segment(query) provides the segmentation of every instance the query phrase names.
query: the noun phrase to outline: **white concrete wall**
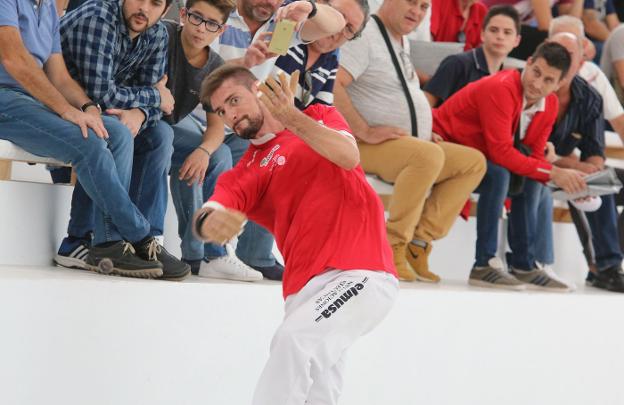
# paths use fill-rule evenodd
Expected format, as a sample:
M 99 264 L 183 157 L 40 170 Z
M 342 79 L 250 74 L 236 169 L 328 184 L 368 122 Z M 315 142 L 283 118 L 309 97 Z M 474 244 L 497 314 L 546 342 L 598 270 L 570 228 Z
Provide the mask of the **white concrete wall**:
M 257 379 L 268 356 L 269 341 L 282 316 L 281 292 L 278 283 L 244 284 L 192 279 L 183 283 L 132 280 L 70 270 L 14 268 L 3 267 L 0 273 L 0 403 L 10 405 L 116 405 L 249 404 Z M 342 405 L 589 405 L 620 405 L 624 403 L 624 372 L 621 317 L 622 295 L 605 293 L 568 294 L 493 292 L 450 285 L 403 284 L 399 299 L 387 319 L 369 335 L 358 341 L 349 354 Z

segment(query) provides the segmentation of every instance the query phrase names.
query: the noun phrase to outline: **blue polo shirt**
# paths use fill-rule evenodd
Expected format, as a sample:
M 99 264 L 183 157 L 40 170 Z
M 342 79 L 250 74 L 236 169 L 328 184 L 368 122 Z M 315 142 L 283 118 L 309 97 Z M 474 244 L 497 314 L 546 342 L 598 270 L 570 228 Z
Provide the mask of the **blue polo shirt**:
M 568 156 L 577 148 L 581 151 L 581 160 L 585 160 L 589 157 L 594 156 L 605 157 L 604 152 L 605 147 L 603 109 L 601 96 L 583 79 L 576 75 L 571 84 L 571 98 L 566 113 L 555 125 L 549 139 L 554 144 L 557 155 Z
M 439 98 L 438 107 L 452 95 L 470 83 L 478 80 L 490 74 L 484 52 L 482 46 L 462 53 L 448 56 L 443 60 L 434 74 L 424 88 L 425 91 Z
M 0 0 L 0 26 L 11 26 L 19 29 L 24 45 L 40 66 L 43 66 L 52 53 L 61 53 L 59 23 L 54 0 L 40 0 L 40 5 L 34 0 Z M 0 62 L 0 86 L 23 88 L 9 74 Z

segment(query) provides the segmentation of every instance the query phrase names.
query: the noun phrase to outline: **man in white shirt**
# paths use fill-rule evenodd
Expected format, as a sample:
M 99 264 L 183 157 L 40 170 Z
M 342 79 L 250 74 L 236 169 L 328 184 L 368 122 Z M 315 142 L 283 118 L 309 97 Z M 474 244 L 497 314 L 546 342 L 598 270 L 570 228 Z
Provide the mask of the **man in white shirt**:
M 395 185 L 389 208 L 389 217 L 387 227 L 388 237 L 393 249 L 394 261 L 400 278 L 409 281 L 439 282 L 439 277 L 428 269 L 428 256 L 431 250 L 431 242 L 445 236 L 471 193 L 480 182 L 485 171 L 485 159 L 479 151 L 462 146 L 444 142 L 438 143 L 430 142 L 432 133 L 431 109 L 419 85 L 419 81 L 409 57 L 409 42 L 406 36 L 416 28 L 425 16 L 430 5 L 429 0 L 385 0 L 377 14 L 382 25 L 386 29 L 403 76 L 406 82 L 416 115 L 414 124 L 410 116 L 409 104 L 377 22 L 370 21 L 358 40 L 352 41 L 342 47 L 340 65 L 334 90 L 335 104 L 347 120 L 358 140 L 363 170 Z

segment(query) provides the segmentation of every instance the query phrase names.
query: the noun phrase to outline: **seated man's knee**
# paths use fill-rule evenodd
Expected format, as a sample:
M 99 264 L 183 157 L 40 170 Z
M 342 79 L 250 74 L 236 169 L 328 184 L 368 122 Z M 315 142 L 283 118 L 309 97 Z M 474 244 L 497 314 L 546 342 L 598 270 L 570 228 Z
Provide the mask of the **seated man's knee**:
M 484 177 L 484 181 L 487 181 L 491 183 L 509 184 L 510 174 L 509 170 L 503 167 L 488 161 L 487 164 L 487 168 L 486 173 Z
M 116 118 L 107 116 L 103 116 L 102 119 L 109 136 L 108 141 L 112 149 L 121 148 L 132 151 L 134 147 L 134 139 L 130 131 L 127 126 L 123 124 Z
M 168 152 L 170 156 L 173 152 L 173 148 L 174 132 L 171 126 L 165 122 L 161 120 L 155 126 L 145 130 L 146 134 L 143 134 L 149 137 L 149 142 L 154 150 L 161 150 L 164 152 Z
M 441 147 L 432 142 L 419 142 L 414 144 L 414 152 L 411 157 L 410 161 L 419 166 L 430 168 L 432 171 L 439 172 L 444 165 L 445 159 L 445 153 Z

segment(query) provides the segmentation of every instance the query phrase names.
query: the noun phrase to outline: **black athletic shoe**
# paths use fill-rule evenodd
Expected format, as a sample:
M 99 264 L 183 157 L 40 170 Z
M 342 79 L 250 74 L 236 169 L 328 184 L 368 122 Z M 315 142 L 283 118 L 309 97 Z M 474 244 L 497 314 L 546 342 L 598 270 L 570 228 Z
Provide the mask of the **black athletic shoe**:
M 162 276 L 163 272 L 161 263 L 157 261 L 148 261 L 137 256 L 133 247 L 129 242 L 120 241 L 108 246 L 91 246 L 86 260 L 86 264 L 89 269 L 104 274 L 113 274 L 130 277 L 147 278 L 156 278 Z
M 284 267 L 280 263 L 276 262 L 274 266 L 249 266 L 258 271 L 267 279 L 277 281 L 281 281 L 283 278 Z
M 620 265 L 615 265 L 604 270 L 596 272 L 590 284 L 594 287 L 616 292 L 624 292 L 624 273 L 623 273 Z
M 148 240 L 140 244 L 135 244 L 134 247 L 139 257 L 145 260 L 152 261 L 157 261 L 161 263 L 163 272 L 161 279 L 173 281 L 180 281 L 187 277 L 191 272 L 191 267 L 186 263 L 178 259 L 172 255 L 162 246 L 158 242 L 155 238 L 149 238 Z

